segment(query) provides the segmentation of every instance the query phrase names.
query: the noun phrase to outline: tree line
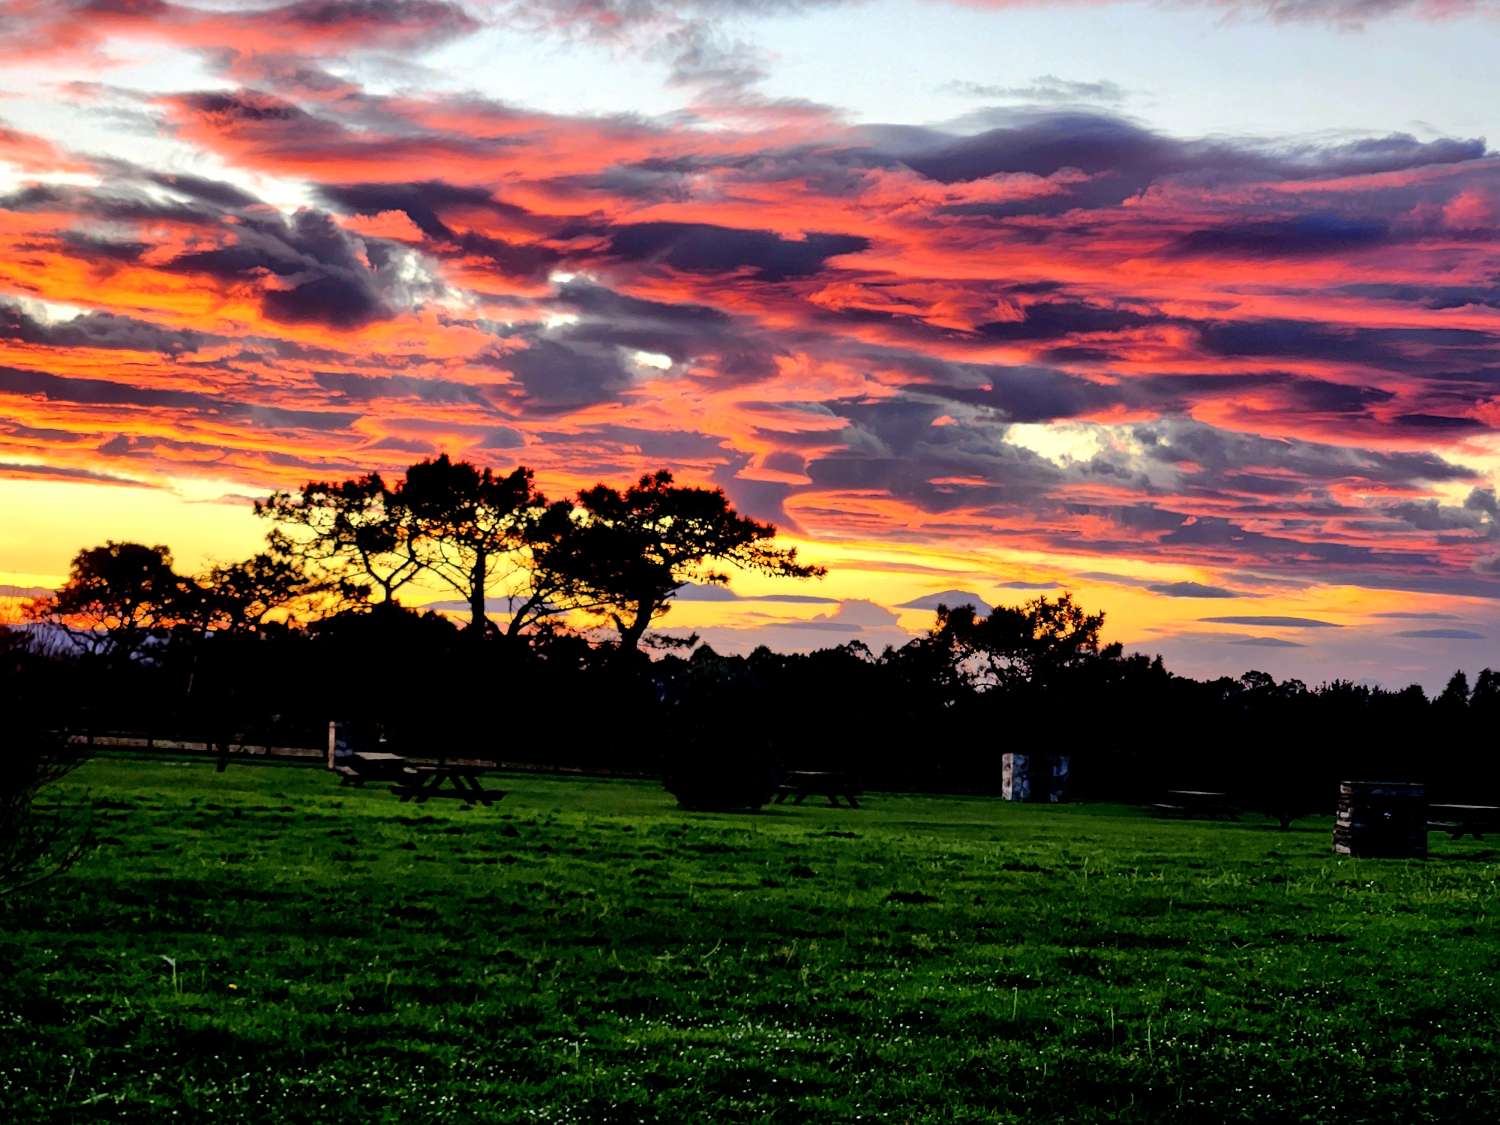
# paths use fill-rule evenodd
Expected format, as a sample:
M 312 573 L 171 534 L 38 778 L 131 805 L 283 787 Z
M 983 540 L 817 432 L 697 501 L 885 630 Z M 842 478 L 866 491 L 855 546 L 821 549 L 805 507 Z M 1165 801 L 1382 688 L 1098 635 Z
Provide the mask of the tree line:
M 941 608 L 927 633 L 876 654 L 858 641 L 806 654 L 725 655 L 688 643 L 647 656 L 651 628 L 687 582 L 724 582 L 728 566 L 799 578 L 822 573 L 775 542 L 775 527 L 738 514 L 720 490 L 679 486 L 663 471 L 621 489 L 600 484 L 559 502 L 542 496 L 525 467 L 504 475 L 444 456 L 414 465 L 389 484 L 378 473 L 276 493 L 255 506 L 271 527 L 265 549 L 249 559 L 183 576 L 164 547 L 115 542 L 78 552 L 64 586 L 34 606 L 32 625 L 0 634 L 5 693 L 55 717 L 53 725 L 193 737 L 218 744 L 319 745 L 331 718 L 361 719 L 405 750 L 533 763 L 635 770 L 827 768 L 856 770 L 871 785 L 993 792 L 1004 751 L 1070 753 L 1079 795 L 1134 801 L 1166 787 L 1219 789 L 1327 808 L 1340 777 L 1419 777 L 1456 797 L 1500 799 L 1494 732 L 1500 715 L 1500 675 L 1486 668 L 1472 685 L 1459 672 L 1438 697 L 1335 680 L 1314 687 L 1256 672 L 1204 681 L 1174 675 L 1157 659 L 1101 642 L 1104 614 L 1088 612 L 1066 594 L 1013 606 Z M 415 582 L 450 588 L 468 609 L 461 619 L 404 607 L 397 596 Z

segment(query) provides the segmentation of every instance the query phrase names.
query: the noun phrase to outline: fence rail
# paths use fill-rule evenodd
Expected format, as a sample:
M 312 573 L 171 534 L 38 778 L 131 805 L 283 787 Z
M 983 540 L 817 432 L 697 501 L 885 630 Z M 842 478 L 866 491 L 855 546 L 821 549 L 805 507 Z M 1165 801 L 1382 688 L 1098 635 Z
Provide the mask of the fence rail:
M 117 732 L 106 734 L 76 734 L 71 737 L 74 743 L 105 750 L 132 751 L 214 757 L 220 756 L 220 744 L 200 739 L 160 738 L 136 733 Z M 586 777 L 647 779 L 658 777 L 657 773 L 647 770 L 489 759 L 496 769 L 512 772 Z M 230 759 L 276 760 L 325 764 L 328 752 L 326 747 L 299 747 L 230 742 Z
M 121 749 L 217 756 L 221 753 L 220 744 L 200 739 L 158 738 L 144 735 L 115 733 L 111 734 L 74 734 L 71 742 L 101 749 Z M 230 756 L 296 760 L 324 760 L 327 754 L 326 748 L 281 746 L 232 742 L 228 745 Z

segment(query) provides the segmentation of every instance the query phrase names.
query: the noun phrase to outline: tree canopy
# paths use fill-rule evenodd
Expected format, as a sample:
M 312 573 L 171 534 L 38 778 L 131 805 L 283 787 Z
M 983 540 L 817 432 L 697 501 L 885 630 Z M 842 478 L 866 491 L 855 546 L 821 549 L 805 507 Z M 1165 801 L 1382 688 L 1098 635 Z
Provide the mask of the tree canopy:
M 505 475 L 442 455 L 410 466 L 394 493 L 396 505 L 406 523 L 406 533 L 419 566 L 461 596 L 468 603 L 471 629 L 483 631 L 492 627 L 486 607 L 488 593 L 503 586 L 512 597 L 526 590 L 527 547 L 534 526 L 545 516 L 548 500 L 535 490 L 532 470 L 523 466 Z
M 367 581 L 379 592 L 381 602 L 392 603 L 397 592 L 419 574 L 423 567 L 407 514 L 396 493 L 387 487 L 380 473 L 369 473 L 340 482 L 312 481 L 293 491 L 283 490 L 255 503 L 255 514 L 274 521 L 284 533 L 285 551 L 306 565 L 315 566 L 348 584 Z
M 723 584 L 729 580 L 719 563 L 780 577 L 806 578 L 824 575 L 824 568 L 798 562 L 796 549 L 774 545 L 775 526 L 742 516 L 733 509 L 722 490 L 679 486 L 665 470 L 645 475 L 623 492 L 601 483 L 578 494 L 581 528 L 570 557 L 577 586 L 590 608 L 613 622 L 621 651 L 635 651 L 651 622 L 667 612 L 672 598 L 686 583 Z
M 549 501 L 536 487 L 532 470 L 522 465 L 504 474 L 445 455 L 410 466 L 392 487 L 376 473 L 338 483 L 310 482 L 298 490 L 279 492 L 256 505 L 257 512 L 284 527 L 284 553 L 320 567 L 348 583 L 363 577 L 379 590 L 382 604 L 424 573 L 463 597 L 472 631 L 490 631 L 490 596 L 504 598 L 510 617 L 501 631 L 511 639 L 561 613 L 585 611 L 613 625 L 620 651 L 635 652 L 651 623 L 667 612 L 674 594 L 688 582 L 726 583 L 721 564 L 797 579 L 822 575 L 823 568 L 798 562 L 795 549 L 775 545 L 775 526 L 736 513 L 722 490 L 677 485 L 667 470 L 647 475 L 623 490 L 602 483 L 581 491 L 573 501 Z
M 111 540 L 100 546 L 79 551 L 72 560 L 68 579 L 53 596 L 37 603 L 32 612 L 66 630 L 77 644 L 97 653 L 121 660 L 135 655 L 152 635 L 188 621 L 197 608 L 197 585 L 176 572 L 169 548 Z
M 953 608 L 939 606 L 935 627 L 929 635 L 929 643 L 948 658 L 954 674 L 974 687 L 1012 689 L 1023 686 L 1042 688 L 1059 686 L 1071 672 L 1089 665 L 1101 655 L 1100 636 L 1106 616 L 1102 612 L 1089 614 L 1066 592 L 1054 600 L 1042 596 L 1018 606 L 997 606 L 981 616 L 971 604 Z M 1112 656 L 1119 656 L 1119 646 L 1113 646 Z

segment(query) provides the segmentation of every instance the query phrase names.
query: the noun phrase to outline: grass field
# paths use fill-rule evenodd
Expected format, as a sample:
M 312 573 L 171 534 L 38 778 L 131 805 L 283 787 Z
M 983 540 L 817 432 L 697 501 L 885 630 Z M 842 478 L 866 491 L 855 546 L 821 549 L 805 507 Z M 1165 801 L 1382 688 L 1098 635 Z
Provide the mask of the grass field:
M 64 784 L 93 793 L 102 847 L 73 870 L 0 914 L 0 1117 L 17 1121 L 1011 1121 L 1492 1121 L 1500 1111 L 1496 851 L 1434 835 L 1431 861 L 1347 861 L 1330 855 L 1328 821 L 1311 819 L 1284 833 L 1269 824 L 1163 822 L 1114 806 L 1018 807 L 993 800 L 873 794 L 861 811 L 779 806 L 754 817 L 681 813 L 654 783 L 516 776 L 494 810 L 404 806 L 380 789 L 342 790 L 315 768 L 110 760 L 94 761 Z

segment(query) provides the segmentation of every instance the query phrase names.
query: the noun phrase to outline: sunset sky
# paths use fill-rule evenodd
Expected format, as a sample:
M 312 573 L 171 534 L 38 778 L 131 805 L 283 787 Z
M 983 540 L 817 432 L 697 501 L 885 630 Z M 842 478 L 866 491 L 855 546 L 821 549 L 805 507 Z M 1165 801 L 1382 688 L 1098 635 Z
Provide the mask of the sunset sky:
M 531 464 L 550 495 L 667 466 L 684 482 L 721 485 L 741 511 L 773 522 L 830 575 L 814 584 L 737 577 L 730 592 L 689 590 L 666 622 L 729 650 L 899 643 L 930 623 L 934 595 L 1005 603 L 1066 589 L 1109 615 L 1106 634 L 1194 676 L 1244 672 L 1440 686 L 1453 670 L 1500 666 L 1500 185 L 1499 6 L 1489 0 L 1161 0 L 1152 3 L 899 0 L 295 0 L 0 0 L 0 585 L 55 585 L 75 550 L 112 538 L 168 543 L 183 568 L 249 555 L 265 533 L 248 502 L 273 488 L 408 464 L 441 451 L 504 469 Z

